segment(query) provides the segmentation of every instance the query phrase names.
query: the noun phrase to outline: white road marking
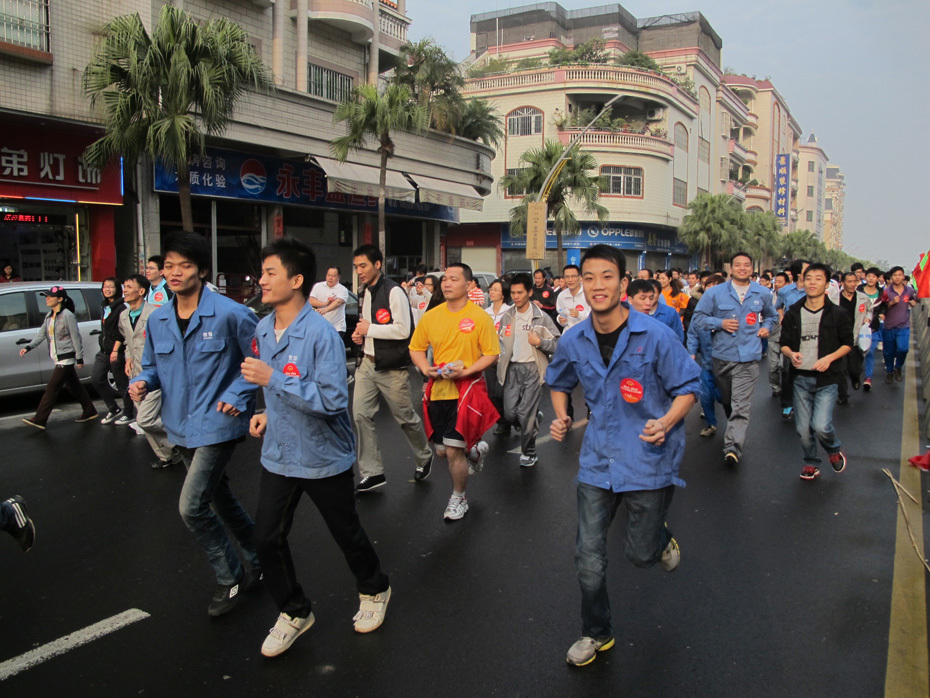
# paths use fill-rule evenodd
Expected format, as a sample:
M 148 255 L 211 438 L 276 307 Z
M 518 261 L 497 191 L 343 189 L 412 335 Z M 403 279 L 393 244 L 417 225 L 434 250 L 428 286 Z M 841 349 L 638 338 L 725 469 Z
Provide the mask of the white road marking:
M 536 442 L 537 446 L 541 444 L 546 443 L 553 440 L 551 434 L 547 433 L 546 435 L 538 438 Z M 588 419 L 583 419 L 573 423 L 571 431 L 586 425 L 588 423 Z M 513 454 L 522 454 L 521 446 L 516 448 L 509 450 L 508 453 Z M 547 422 L 551 424 L 552 419 Z
M 86 644 L 140 620 L 150 617 L 151 615 L 138 609 L 129 610 L 70 634 L 0 664 L 0 682 L 23 671 L 80 646 Z

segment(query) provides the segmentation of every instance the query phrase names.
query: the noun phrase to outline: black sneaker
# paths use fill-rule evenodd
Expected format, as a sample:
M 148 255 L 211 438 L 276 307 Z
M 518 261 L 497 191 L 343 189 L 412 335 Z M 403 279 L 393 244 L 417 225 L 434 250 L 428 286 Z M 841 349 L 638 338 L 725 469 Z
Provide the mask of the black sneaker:
M 382 474 L 378 475 L 365 477 L 360 481 L 356 487 L 356 492 L 365 492 L 384 486 L 386 483 L 386 477 Z
M 35 526 L 33 521 L 28 514 L 26 504 L 24 500 L 21 496 L 17 495 L 5 501 L 12 508 L 14 515 L 14 521 L 16 528 L 9 532 L 19 544 L 23 552 L 27 552 L 32 548 L 35 538 Z
M 726 451 L 724 454 L 724 463 L 729 466 L 734 467 L 738 465 L 739 461 L 739 456 L 735 452 L 731 451 Z
M 263 571 L 261 567 L 254 567 L 245 574 L 241 585 L 242 587 L 241 591 L 248 593 L 260 589 L 263 582 Z
M 81 423 L 91 421 L 95 419 L 100 415 L 95 411 L 92 413 L 84 413 L 78 418 L 74 420 L 77 423 Z
M 160 469 L 168 467 L 176 463 L 171 460 L 165 460 L 157 459 L 156 461 L 152 462 L 150 467 L 153 469 Z
M 511 428 L 509 424 L 498 424 L 492 433 L 496 436 L 508 436 L 511 432 Z
M 232 610 L 239 602 L 239 593 L 242 589 L 241 580 L 232 585 L 218 585 L 211 599 L 208 609 L 208 614 L 213 617 L 217 617 L 225 614 Z
M 419 482 L 427 479 L 430 474 L 433 457 L 432 454 L 429 459 L 425 464 L 417 466 L 414 477 L 415 481 Z
M 840 406 L 848 406 L 849 404 L 849 397 L 842 397 L 837 400 L 836 404 Z
M 902 382 L 903 380 L 903 374 L 901 369 L 895 369 L 894 372 L 894 380 L 898 382 Z

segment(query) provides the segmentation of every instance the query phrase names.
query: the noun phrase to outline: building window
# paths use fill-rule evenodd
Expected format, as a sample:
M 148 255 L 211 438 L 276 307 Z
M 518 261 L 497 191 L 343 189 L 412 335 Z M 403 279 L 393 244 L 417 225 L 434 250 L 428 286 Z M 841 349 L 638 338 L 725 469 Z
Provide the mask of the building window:
M 511 197 L 516 197 L 525 195 L 526 193 L 525 188 L 514 185 L 512 185 L 506 189 L 506 196 Z M 506 175 L 512 177 L 517 177 L 527 168 L 508 168 L 506 171 Z
M 814 173 L 815 169 L 815 165 L 814 161 L 809 161 L 808 164 L 808 172 Z
M 48 52 L 49 48 L 48 0 L 0 0 L 0 42 L 10 43 L 41 51 Z
M 709 164 L 710 158 L 710 143 L 707 139 L 699 138 L 699 161 L 705 163 Z
M 634 197 L 642 197 L 643 173 L 642 168 L 611 166 L 601 167 L 601 175 L 607 180 L 607 187 L 604 194 Z
M 676 149 L 680 149 L 687 153 L 688 149 L 688 132 L 684 125 L 680 123 L 675 125 L 674 133 L 675 131 L 675 145 Z
M 807 196 L 810 197 L 814 197 L 814 186 L 808 186 L 807 189 Z
M 826 200 L 825 198 L 824 206 L 826 211 L 832 211 L 833 209 L 833 199 L 831 198 L 827 198 Z
M 508 136 L 522 136 L 538 134 L 542 132 L 542 128 L 543 112 L 532 107 L 526 107 L 515 110 L 508 115 L 507 120 L 507 130 Z
M 806 214 L 806 221 L 810 223 L 811 222 L 813 222 L 814 218 L 813 219 L 814 213 L 813 211 L 807 211 Z
M 309 93 L 327 100 L 340 102 L 345 101 L 351 97 L 353 88 L 353 80 L 351 76 L 345 75 L 332 70 L 309 63 Z
M 674 179 L 673 198 L 673 204 L 679 206 L 685 207 L 687 204 L 687 182 L 676 178 Z

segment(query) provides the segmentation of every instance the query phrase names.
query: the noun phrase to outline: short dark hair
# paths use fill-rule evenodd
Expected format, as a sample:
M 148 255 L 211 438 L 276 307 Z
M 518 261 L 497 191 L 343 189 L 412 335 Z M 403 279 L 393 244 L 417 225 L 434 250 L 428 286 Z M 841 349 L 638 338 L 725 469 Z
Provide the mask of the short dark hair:
M 140 274 L 131 274 L 124 280 L 124 284 L 129 281 L 133 281 L 142 288 L 143 292 L 147 294 L 151 286 L 150 282 L 148 280 L 144 275 Z
M 210 245 L 205 237 L 196 233 L 184 232 L 178 232 L 171 235 L 164 246 L 163 251 L 165 258 L 170 253 L 174 253 L 195 264 L 199 272 L 206 272 L 204 279 L 210 277 L 211 265 L 211 252 Z
M 643 293 L 654 294 L 655 290 L 651 281 L 652 280 L 640 279 L 634 279 L 629 284 L 627 290 L 627 296 L 634 296 Z
M 746 257 L 751 263 L 754 261 L 752 256 L 748 253 L 744 251 L 740 251 L 735 253 L 730 257 L 729 263 L 731 267 L 737 257 Z
M 416 276 L 425 276 L 427 272 L 427 267 L 424 263 L 416 264 L 415 270 Z
M 606 261 L 613 264 L 617 267 L 619 276 L 623 276 L 626 271 L 626 265 L 624 256 L 618 249 L 612 246 L 603 244 L 597 244 L 587 249 L 581 260 L 581 268 L 588 260 L 597 259 Z
M 147 261 L 149 263 L 154 263 L 158 266 L 159 270 L 162 270 L 164 265 L 164 260 L 163 256 L 159 255 L 154 255 L 149 257 Z
M 644 268 L 638 271 L 643 271 L 647 272 L 648 276 L 648 279 L 652 279 L 654 275 L 652 270 L 644 267 Z
M 373 264 L 380 262 L 383 266 L 383 256 L 380 250 L 376 246 L 369 244 L 363 244 L 357 248 L 353 253 L 353 258 L 360 256 L 364 256 Z
M 804 265 L 809 263 L 808 260 L 801 259 L 797 259 L 792 261 L 789 267 L 789 271 L 794 279 L 797 280 L 800 276 L 804 267 Z
M 335 269 L 337 273 L 337 275 L 341 275 L 341 270 L 339 266 L 337 265 L 330 265 L 326 268 L 327 274 L 330 269 Z
M 316 268 L 316 261 L 314 252 L 307 244 L 293 238 L 283 237 L 276 239 L 268 244 L 261 250 L 260 257 L 263 263 L 269 257 L 274 256 L 278 257 L 289 278 L 292 278 L 299 274 L 303 276 L 303 282 L 301 286 L 302 295 L 306 298 L 309 294 L 315 280 Z
M 568 264 L 563 267 L 562 271 L 563 275 L 567 270 L 572 269 L 573 269 L 580 274 L 581 271 L 578 265 L 572 264 Z M 556 278 L 560 278 L 562 277 L 558 277 Z
M 786 272 L 782 271 L 775 274 L 775 278 L 781 277 L 784 281 L 786 284 L 790 282 L 790 278 Z
M 533 277 L 537 274 L 542 274 L 544 278 L 546 278 L 546 274 L 544 270 L 542 269 L 536 269 L 533 273 Z
M 886 278 L 889 278 L 894 275 L 897 271 L 902 271 L 900 272 L 905 273 L 905 270 L 900 266 L 893 266 L 886 274 Z
M 851 276 L 855 278 L 858 282 L 858 277 L 855 273 L 854 271 L 849 271 L 842 275 L 843 282 L 847 277 Z
M 805 279 L 812 271 L 819 271 L 823 273 L 825 277 L 825 280 L 829 281 L 832 274 L 831 268 L 826 264 L 818 262 L 814 262 L 807 267 L 804 274 Z
M 531 276 L 525 273 L 515 274 L 510 283 L 511 291 L 513 286 L 518 284 L 523 285 L 524 289 L 528 292 L 533 288 L 533 281 Z
M 871 267 L 866 270 L 866 275 L 872 274 L 876 276 L 881 276 L 882 272 L 879 268 L 875 267 Z
M 457 263 L 447 264 L 447 270 L 451 268 L 456 267 L 463 269 L 463 276 L 465 277 L 466 281 L 470 282 L 474 280 L 472 269 L 469 265 L 464 263 L 459 262 Z
M 649 279 L 648 281 L 653 287 L 658 295 L 662 295 L 663 292 L 662 287 L 659 281 L 655 279 Z
M 710 285 L 717 285 L 725 283 L 725 279 L 721 276 L 716 274 L 712 274 L 706 278 L 704 282 L 705 286 Z
M 864 266 L 861 262 L 856 262 L 851 265 L 850 269 L 853 273 L 859 270 L 863 270 L 864 272 Z
M 708 277 L 714 275 L 713 271 L 708 270 L 704 270 L 698 273 L 699 279 L 700 280 L 702 281 Z
M 511 283 L 502 278 L 497 278 L 492 281 L 489 285 L 489 290 L 495 283 L 499 283 L 501 285 L 502 295 L 505 303 L 510 304 L 510 295 Z M 526 288 L 529 290 L 529 287 Z

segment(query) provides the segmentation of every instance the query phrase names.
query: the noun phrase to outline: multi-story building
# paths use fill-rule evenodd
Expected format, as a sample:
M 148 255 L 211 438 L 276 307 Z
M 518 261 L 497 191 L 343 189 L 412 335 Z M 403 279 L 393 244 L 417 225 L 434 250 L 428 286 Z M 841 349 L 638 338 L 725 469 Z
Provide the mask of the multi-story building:
M 829 162 L 826 168 L 826 185 L 824 205 L 824 233 L 823 240 L 828 249 L 843 249 L 843 226 L 845 195 L 845 178 L 839 167 Z
M 824 222 L 824 208 L 826 189 L 826 172 L 828 156 L 818 143 L 815 135 L 811 133 L 806 141 L 799 145 L 799 161 L 797 204 L 797 229 L 808 230 L 818 239 L 826 242 Z
M 599 200 L 609 211 L 609 221 L 583 220 L 581 235 L 563 238 L 571 259 L 578 259 L 579 249 L 605 240 L 625 250 L 629 268 L 687 266 L 692 259 L 675 234 L 687 211 L 687 203 L 701 193 L 729 193 L 753 207 L 772 208 L 772 178 L 758 173 L 773 171 L 773 152 L 791 151 L 797 128 L 772 85 L 736 79 L 732 85 L 721 69 L 722 40 L 699 12 L 636 19 L 619 4 L 568 11 L 551 2 L 471 16 L 472 52 L 466 94 L 491 100 L 506 120 L 506 136 L 491 167 L 495 179 L 520 169 L 522 154 L 553 139 L 567 145 L 612 98 L 622 97 L 610 107 L 609 120 L 583 134 L 580 147 L 594 155 L 607 185 Z M 519 199 L 519 194 L 496 190 L 486 199 L 484 213 L 463 212 L 462 225 L 449 232 L 449 252 L 481 268 L 526 266 L 524 241 L 510 236 L 509 212 Z M 551 49 L 571 49 L 593 39 L 603 40 L 604 63 L 554 66 L 545 61 Z M 661 71 L 619 65 L 616 59 L 634 49 L 645 53 L 659 64 Z M 554 263 L 556 253 L 549 249 L 544 265 Z M 480 69 L 483 65 L 499 70 L 495 75 Z M 556 247 L 551 230 L 547 247 Z
M 256 250 L 267 238 L 287 233 L 313 244 L 322 263 L 350 267 L 353 245 L 377 239 L 376 193 L 379 158 L 373 148 L 351 154 L 346 166 L 333 161 L 328 142 L 345 128 L 332 122 L 336 106 L 357 85 L 372 81 L 395 65 L 409 25 L 403 0 L 190 0 L 176 2 L 200 21 L 224 15 L 245 28 L 256 51 L 273 72 L 276 90 L 270 94 L 248 91 L 238 104 L 232 121 L 221 137 L 209 139 L 206 152 L 190 159 L 195 229 L 211 236 L 216 246 L 217 270 L 229 276 L 255 273 Z M 101 119 L 82 92 L 81 73 L 92 58 L 100 28 L 117 14 L 138 13 L 150 31 L 165 2 L 136 0 L 114 3 L 17 0 L 0 4 L 0 210 L 0 259 L 10 259 L 28 279 L 100 278 L 113 273 L 134 271 L 139 257 L 159 251 L 161 234 L 181 227 L 176 175 L 157 163 L 141 162 L 136 171 L 122 172 L 120 162 L 99 173 L 82 166 L 82 150 L 102 134 Z M 490 162 L 494 151 L 473 141 L 431 132 L 422 135 L 396 134 L 396 156 L 390 161 L 387 230 L 387 272 L 401 276 L 419 260 L 438 265 L 446 227 L 457 220 L 459 206 L 478 206 L 491 187 Z

